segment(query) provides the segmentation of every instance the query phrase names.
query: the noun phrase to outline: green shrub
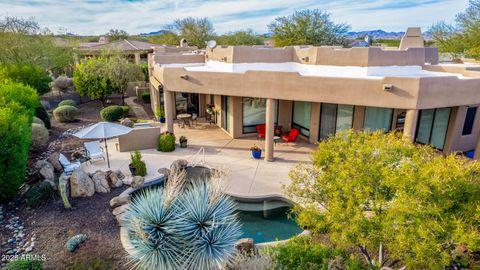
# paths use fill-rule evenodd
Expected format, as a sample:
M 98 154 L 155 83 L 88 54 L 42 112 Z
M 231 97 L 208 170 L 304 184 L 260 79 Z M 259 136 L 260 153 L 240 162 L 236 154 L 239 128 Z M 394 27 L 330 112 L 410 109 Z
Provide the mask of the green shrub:
M 28 156 L 30 148 L 31 138 L 31 123 L 36 106 L 39 103 L 38 96 L 33 88 L 14 83 L 4 84 L 0 83 L 0 177 L 0 203 L 8 201 L 16 194 L 18 189 L 24 181 Z
M 123 117 L 124 113 L 124 108 L 123 110 L 121 106 L 114 105 L 105 108 L 100 111 L 100 116 L 103 121 L 107 121 L 111 122 L 116 121 Z
M 38 103 L 38 104 L 35 109 L 35 116 L 42 120 L 45 125 L 46 128 L 50 130 L 51 126 L 50 118 L 47 112 L 41 103 Z
M 14 64 L 0 67 L 0 78 L 9 78 L 12 82 L 19 83 L 30 86 L 40 95 L 44 94 L 50 91 L 50 82 L 52 81 L 50 77 L 45 69 L 38 66 L 26 64 Z
M 53 111 L 53 115 L 58 122 L 71 122 L 75 121 L 80 114 L 80 110 L 77 108 L 73 106 L 69 105 L 66 105 L 58 107 Z
M 144 161 L 142 161 L 142 157 L 141 153 L 137 150 L 132 153 L 131 154 L 131 166 L 134 168 L 135 172 L 134 176 L 144 176 L 147 174 L 146 165 Z
M 343 266 L 342 269 L 369 269 L 360 260 L 348 255 L 344 250 L 331 248 L 325 245 L 313 242 L 311 237 L 300 236 L 292 239 L 286 243 L 275 246 L 265 251 L 273 255 L 273 260 L 275 265 L 275 269 L 282 269 L 301 270 L 305 269 L 314 270 L 318 270 L 329 269 L 329 264 L 341 257 Z
M 51 199 L 53 198 L 54 191 L 50 184 L 45 181 L 33 186 L 26 192 L 25 197 L 25 205 L 29 207 L 37 207 L 46 203 Z
M 43 126 L 45 126 L 45 124 L 41 119 L 37 117 L 33 117 L 32 122 L 33 123 L 39 124 Z
M 43 124 L 33 123 L 32 126 L 31 145 L 31 149 L 35 151 L 41 150 L 46 148 L 48 144 L 49 138 L 49 133 L 45 126 Z
M 77 105 L 75 101 L 71 99 L 65 99 L 67 100 L 62 100 L 58 105 L 58 107 L 66 105 L 68 105 L 76 107 Z
M 144 103 L 150 103 L 151 99 L 150 98 L 150 93 L 148 92 L 143 92 L 141 95 L 141 97 Z
M 130 111 L 130 107 L 128 106 L 120 106 L 123 112 L 123 113 L 122 117 L 126 117 L 128 116 Z
M 175 150 L 175 135 L 170 133 L 164 133 L 160 135 L 158 143 L 158 147 L 157 150 L 163 152 L 171 152 Z
M 42 270 L 42 261 L 38 260 L 26 259 L 17 259 L 19 260 L 14 260 L 9 262 L 5 267 L 4 270 Z

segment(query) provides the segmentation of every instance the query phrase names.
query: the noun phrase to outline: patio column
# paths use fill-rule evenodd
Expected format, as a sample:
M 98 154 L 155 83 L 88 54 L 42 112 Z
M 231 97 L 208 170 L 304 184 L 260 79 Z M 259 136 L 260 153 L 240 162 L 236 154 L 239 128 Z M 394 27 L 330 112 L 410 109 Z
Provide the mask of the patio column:
M 174 93 L 168 90 L 164 89 L 163 91 L 164 95 L 164 107 L 167 130 L 169 133 L 173 133 L 175 131 L 173 130 L 174 124 L 173 120 L 174 116 L 174 106 L 173 101 Z
M 276 100 L 271 98 L 267 98 L 266 101 L 266 122 L 265 145 L 265 160 L 268 161 L 273 161 L 274 159 L 274 132 L 276 105 Z
M 134 53 L 135 63 L 136 64 L 138 65 L 139 63 L 140 65 L 141 59 L 140 53 Z
M 403 133 L 403 137 L 407 139 L 411 142 L 413 143 L 415 139 L 415 135 L 416 131 L 418 118 L 419 114 L 419 111 L 415 109 L 411 109 L 406 111 L 405 120 Z

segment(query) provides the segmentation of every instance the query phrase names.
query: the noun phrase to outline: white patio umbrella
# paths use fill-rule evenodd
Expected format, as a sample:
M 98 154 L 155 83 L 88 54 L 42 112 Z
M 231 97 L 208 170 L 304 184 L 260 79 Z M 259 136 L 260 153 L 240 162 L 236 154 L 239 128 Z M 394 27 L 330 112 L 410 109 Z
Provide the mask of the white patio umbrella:
M 108 149 L 106 140 L 112 138 L 129 133 L 132 129 L 128 127 L 118 124 L 107 122 L 100 122 L 81 130 L 73 135 L 81 139 L 104 139 L 105 143 L 105 149 L 107 157 L 107 162 L 109 169 L 110 167 Z

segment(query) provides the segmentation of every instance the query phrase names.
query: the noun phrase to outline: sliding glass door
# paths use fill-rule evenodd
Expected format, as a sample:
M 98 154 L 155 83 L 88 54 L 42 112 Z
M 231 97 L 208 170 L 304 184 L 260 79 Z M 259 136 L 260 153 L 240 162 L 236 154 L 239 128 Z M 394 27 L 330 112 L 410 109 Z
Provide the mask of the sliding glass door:
M 429 144 L 438 149 L 443 150 L 450 116 L 451 108 L 440 108 L 438 109 L 432 109 L 420 110 L 419 118 L 416 135 L 415 141 L 422 144 Z
M 223 129 L 229 132 L 230 132 L 230 97 L 228 96 L 221 96 L 221 125 Z
M 365 111 L 364 122 L 364 129 L 372 131 L 380 130 L 384 132 L 387 132 L 391 130 L 393 113 L 393 109 L 388 108 L 372 107 L 366 107 Z
M 242 100 L 242 110 L 243 132 L 244 134 L 257 132 L 256 130 L 256 126 L 261 124 L 265 124 L 266 120 L 266 99 L 260 98 L 256 98 L 244 97 Z M 278 116 L 278 100 L 276 105 L 275 122 L 277 124 Z
M 352 128 L 353 119 L 354 107 L 353 105 L 340 105 L 334 104 L 322 103 L 321 106 L 320 124 L 319 137 L 320 140 L 324 139 L 339 132 L 347 130 Z
M 297 101 L 293 101 L 293 116 L 292 127 L 298 129 L 303 136 L 309 137 L 310 133 L 310 123 L 311 103 L 309 102 Z

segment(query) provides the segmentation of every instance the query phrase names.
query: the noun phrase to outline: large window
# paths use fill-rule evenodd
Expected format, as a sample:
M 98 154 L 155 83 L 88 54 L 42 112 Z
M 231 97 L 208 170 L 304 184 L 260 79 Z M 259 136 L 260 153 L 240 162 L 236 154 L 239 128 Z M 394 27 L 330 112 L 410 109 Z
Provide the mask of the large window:
M 320 128 L 319 135 L 319 139 L 324 139 L 339 132 L 347 130 L 352 128 L 353 119 L 354 107 L 353 105 L 346 105 L 328 104 L 324 103 L 321 105 Z
M 266 99 L 260 98 L 256 98 L 244 97 L 242 100 L 243 122 L 243 133 L 256 133 L 256 125 L 265 124 L 266 120 Z M 277 123 L 278 115 L 278 100 L 276 106 L 275 123 Z
M 365 111 L 364 122 L 364 129 L 373 131 L 380 130 L 386 132 L 390 131 L 392 123 L 393 109 L 376 107 L 366 107 Z
M 230 97 L 228 96 L 221 96 L 221 116 L 222 122 L 221 124 L 223 129 L 229 132 L 230 132 Z
M 419 115 L 419 119 L 415 141 L 419 143 L 425 144 L 429 144 L 438 149 L 443 149 L 447 131 L 451 108 L 441 108 L 439 109 L 431 109 L 421 110 Z
M 310 133 L 310 122 L 311 102 L 295 101 L 293 103 L 293 116 L 292 127 L 293 127 L 299 130 L 302 135 L 309 137 Z
M 470 135 L 472 132 L 474 122 L 476 113 L 477 111 L 477 107 L 469 107 L 467 111 L 467 112 L 463 128 L 462 135 Z

